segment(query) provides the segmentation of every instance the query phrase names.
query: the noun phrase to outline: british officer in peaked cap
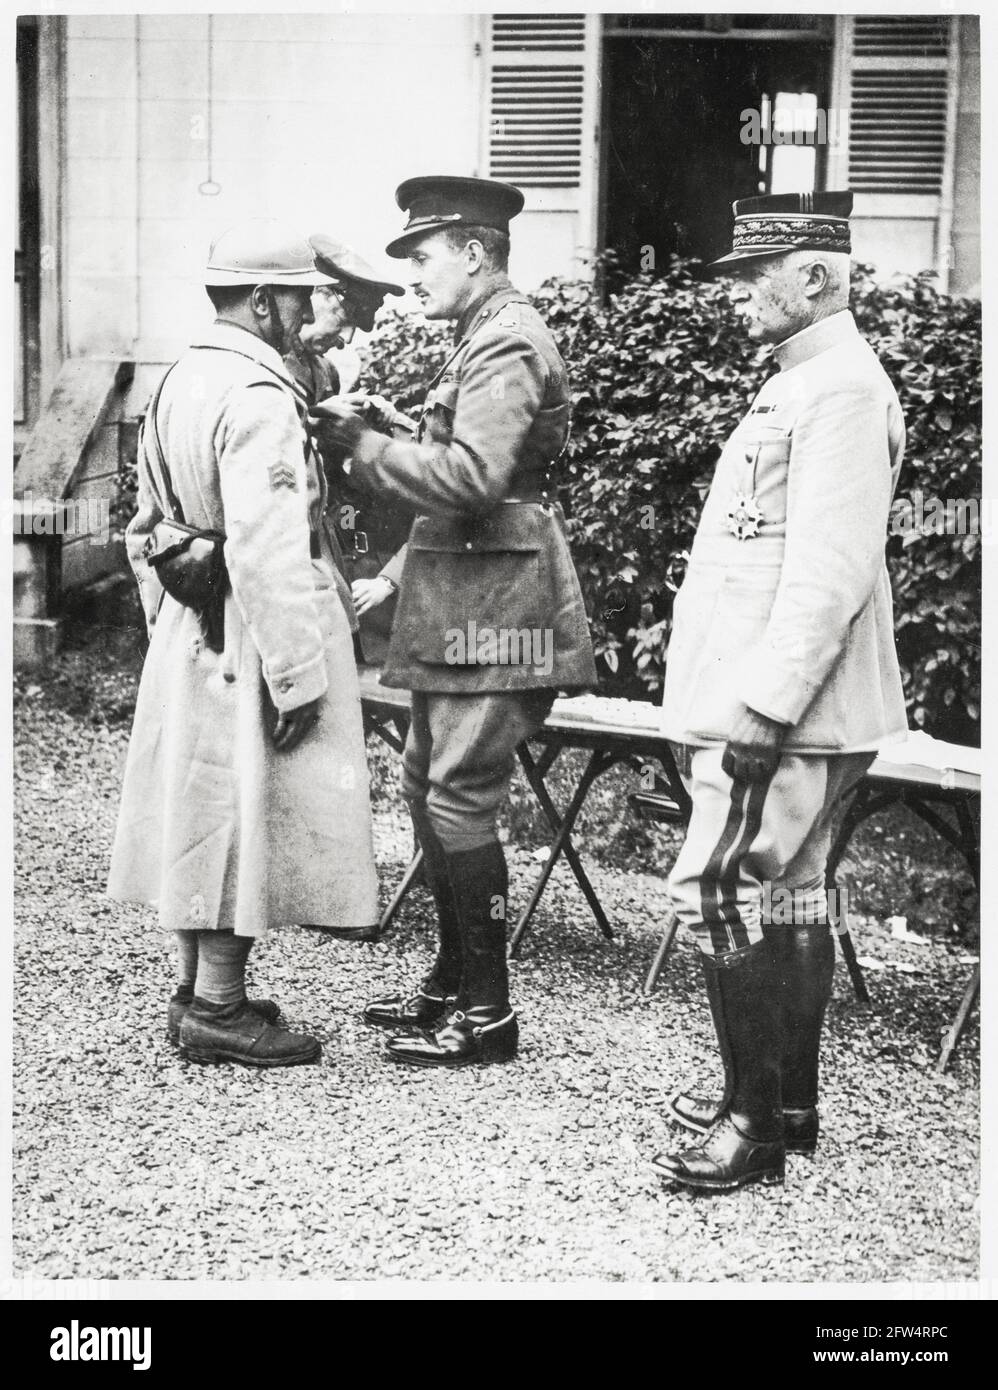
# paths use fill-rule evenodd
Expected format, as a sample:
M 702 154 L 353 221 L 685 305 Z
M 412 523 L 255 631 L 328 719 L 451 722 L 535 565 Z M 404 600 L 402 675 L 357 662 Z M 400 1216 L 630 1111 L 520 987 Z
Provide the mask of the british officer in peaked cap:
M 850 192 L 757 196 L 735 203 L 734 248 L 715 265 L 733 278 L 732 298 L 753 341 L 771 343 L 778 372 L 767 380 L 721 453 L 675 605 L 664 694 L 663 731 L 683 747 L 693 806 L 687 837 L 669 879 L 679 918 L 696 933 L 725 1073 L 725 1092 L 718 1103 L 680 1092 L 671 1102 L 672 1117 L 701 1136 L 699 1144 L 654 1160 L 661 1174 L 693 1188 L 723 1192 L 753 1181 L 782 1182 L 786 1149 L 812 1153 L 818 1137 L 818 1046 L 835 963 L 824 877 L 835 811 L 884 744 L 906 735 L 906 714 L 895 647 L 891 594 L 884 556 L 889 510 L 903 455 L 905 428 L 896 392 L 849 310 Z
M 382 682 L 412 690 L 412 721 L 403 759 L 402 787 L 421 846 L 438 913 L 440 940 L 436 960 L 415 994 L 376 1001 L 365 1011 L 368 1022 L 417 1030 L 387 1044 L 396 1061 L 448 1066 L 510 1059 L 517 1049 L 517 1021 L 510 1007 L 505 951 L 506 861 L 496 831 L 496 814 L 508 790 L 517 745 L 543 725 L 557 691 L 585 689 L 596 677 L 585 610 L 555 493 L 555 466 L 568 434 L 569 394 L 565 364 L 542 318 L 507 277 L 509 223 L 525 202 L 519 189 L 493 180 L 440 176 L 406 180 L 395 194 L 409 220 L 387 253 L 411 261 L 410 282 L 427 318 L 455 321 L 454 347 L 429 389 L 415 440 L 393 440 L 334 402 L 328 411 L 352 457 L 352 478 L 375 493 L 398 497 L 418 511 L 401 568 L 399 602 Z

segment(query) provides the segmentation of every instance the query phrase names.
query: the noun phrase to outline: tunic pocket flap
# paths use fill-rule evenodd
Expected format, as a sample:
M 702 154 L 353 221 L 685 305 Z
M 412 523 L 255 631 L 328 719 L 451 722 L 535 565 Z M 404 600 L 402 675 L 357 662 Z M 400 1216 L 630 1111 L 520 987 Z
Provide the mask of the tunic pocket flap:
M 544 547 L 540 508 L 531 507 L 500 508 L 486 516 L 455 519 L 420 517 L 415 524 L 409 543 L 409 549 L 421 551 L 466 552 L 536 552 Z
M 459 383 L 454 380 L 444 380 L 428 392 L 424 405 L 425 410 L 429 411 L 435 407 L 440 407 L 451 412 L 456 410 L 459 391 Z
M 776 427 L 763 427 L 757 425 L 738 438 L 739 447 L 744 451 L 744 462 L 753 467 L 760 466 L 766 469 L 788 461 L 793 437 L 789 431 Z

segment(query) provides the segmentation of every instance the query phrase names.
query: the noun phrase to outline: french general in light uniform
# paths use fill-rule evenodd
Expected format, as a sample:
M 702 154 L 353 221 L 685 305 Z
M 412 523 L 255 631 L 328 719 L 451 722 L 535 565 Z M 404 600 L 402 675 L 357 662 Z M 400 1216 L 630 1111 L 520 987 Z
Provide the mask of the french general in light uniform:
M 403 760 L 403 791 L 419 838 L 438 913 L 441 943 L 433 967 L 415 995 L 376 1000 L 364 1013 L 370 1023 L 414 1029 L 388 1042 L 393 1059 L 414 1064 L 453 1066 L 510 1059 L 517 1049 L 517 1023 L 509 1002 L 505 949 L 506 861 L 496 830 L 496 815 L 509 787 L 517 745 L 543 725 L 557 691 L 582 689 L 595 682 L 595 668 L 584 606 L 554 491 L 556 462 L 568 432 L 569 394 L 565 365 L 544 322 L 506 275 L 509 219 L 524 206 L 519 190 L 495 181 L 433 176 L 406 181 L 395 194 L 409 221 L 387 254 L 411 260 L 410 281 L 427 317 L 456 320 L 454 347 L 428 391 L 416 440 L 393 440 L 334 402 L 327 409 L 352 457 L 351 477 L 370 491 L 400 498 L 418 513 L 399 569 L 399 600 L 382 682 L 412 690 L 412 720 Z
M 883 745 L 906 736 L 906 717 L 893 631 L 892 601 L 884 554 L 889 511 L 906 437 L 896 391 L 848 311 L 850 193 L 751 197 L 735 204 L 734 250 L 716 265 L 734 279 L 732 297 L 753 340 L 773 343 L 776 374 L 767 380 L 721 454 L 677 598 L 667 664 L 662 728 L 684 748 L 693 806 L 688 834 L 669 881 L 679 917 L 696 933 L 727 1084 L 719 1103 L 680 1092 L 672 1101 L 673 1118 L 704 1136 L 695 1146 L 654 1160 L 663 1175 L 695 1188 L 727 1191 L 750 1181 L 781 1182 L 786 1149 L 812 1152 L 818 1136 L 818 1045 L 835 962 L 824 877 L 835 810 Z M 794 906 L 790 923 L 761 920 L 766 884 Z
M 324 519 L 325 497 L 321 471 L 307 448 L 304 400 L 285 369 L 281 355 L 311 314 L 310 288 L 323 282 L 307 242 L 278 224 L 262 221 L 229 229 L 213 245 L 206 282 L 218 318 L 169 371 L 147 417 L 139 463 L 139 509 L 126 534 L 130 559 L 139 581 L 150 635 L 128 755 L 108 891 L 121 900 L 156 904 L 162 928 L 177 934 L 181 977 L 169 1011 L 170 1032 L 192 1058 L 274 1066 L 318 1058 L 318 1040 L 277 1028 L 274 1001 L 246 1001 L 244 971 L 250 946 L 272 926 L 312 920 L 364 927 L 377 919 L 377 899 L 362 718 L 349 620 L 349 591 L 334 565 Z M 223 642 L 209 642 L 196 613 L 165 593 L 147 559 L 155 526 L 171 511 L 168 493 L 173 492 L 187 525 L 222 533 L 227 574 Z

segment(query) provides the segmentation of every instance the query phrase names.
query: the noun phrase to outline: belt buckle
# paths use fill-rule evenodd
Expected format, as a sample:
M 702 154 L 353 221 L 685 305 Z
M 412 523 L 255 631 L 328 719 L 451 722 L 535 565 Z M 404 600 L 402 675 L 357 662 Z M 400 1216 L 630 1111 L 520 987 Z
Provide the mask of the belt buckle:
M 360 530 L 354 530 L 353 534 L 354 550 L 354 554 L 365 555 L 369 552 L 368 537 L 366 531 Z

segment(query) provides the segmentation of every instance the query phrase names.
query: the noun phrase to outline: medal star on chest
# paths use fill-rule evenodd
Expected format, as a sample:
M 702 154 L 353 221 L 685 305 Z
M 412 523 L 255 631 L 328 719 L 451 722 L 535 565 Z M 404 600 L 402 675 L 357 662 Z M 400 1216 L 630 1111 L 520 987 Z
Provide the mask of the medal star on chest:
M 735 492 L 726 512 L 728 529 L 739 541 L 750 539 L 759 535 L 761 525 L 764 519 L 762 511 L 753 495 L 742 492 Z

